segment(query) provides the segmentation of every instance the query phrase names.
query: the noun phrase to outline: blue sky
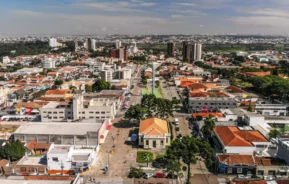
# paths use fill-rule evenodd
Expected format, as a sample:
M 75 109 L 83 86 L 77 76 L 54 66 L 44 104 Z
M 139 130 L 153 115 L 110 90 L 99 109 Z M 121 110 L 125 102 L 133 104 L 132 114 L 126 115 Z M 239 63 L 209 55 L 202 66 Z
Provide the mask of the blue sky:
M 196 34 L 200 33 L 209 34 L 239 33 L 250 34 L 266 33 L 267 34 L 275 34 L 286 33 L 289 28 L 289 0 L 40 0 L 14 0 L 6 1 L 2 0 L 0 8 L 0 34 L 22 35 L 29 34 L 115 34 Z

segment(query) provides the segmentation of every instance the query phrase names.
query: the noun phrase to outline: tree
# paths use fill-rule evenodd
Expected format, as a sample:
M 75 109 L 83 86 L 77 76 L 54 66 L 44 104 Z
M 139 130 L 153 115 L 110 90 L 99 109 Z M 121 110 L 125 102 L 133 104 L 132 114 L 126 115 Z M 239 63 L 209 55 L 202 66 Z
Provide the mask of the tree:
M 273 124 L 272 127 L 273 129 L 270 130 L 269 135 L 270 138 L 275 138 L 281 135 L 282 133 L 277 129 L 275 124 Z
M 147 114 L 148 112 L 148 116 L 152 116 L 162 118 L 164 119 L 170 117 L 168 116 L 173 116 L 172 110 L 173 108 L 173 104 L 170 100 L 161 98 L 156 98 L 156 96 L 152 94 L 148 94 L 150 95 L 143 95 L 143 97 L 141 101 L 141 105 L 147 109 L 148 109 Z
M 251 102 L 250 102 L 248 108 L 246 109 L 248 110 L 246 111 L 253 112 L 253 108 Z
M 100 79 L 96 81 L 92 86 L 92 91 L 98 91 L 98 92 L 105 89 L 110 89 L 110 83 L 105 81 L 106 80 L 102 80 Z
M 205 119 L 204 124 L 204 125 L 201 129 L 203 133 L 207 140 L 209 137 L 210 137 L 213 130 L 215 126 L 215 119 L 212 119 L 214 118 L 210 115 L 209 114 L 209 118 Z
M 59 79 L 56 79 L 54 82 L 54 84 L 57 88 L 63 84 L 63 80 Z
M 157 89 L 160 85 L 160 81 L 156 81 L 155 84 Z
M 130 170 L 128 177 L 131 178 L 139 178 L 143 177 L 145 173 L 144 172 L 139 166 L 139 168 L 133 167 L 131 167 Z
M 196 143 L 196 142 L 193 138 L 186 136 L 181 140 L 177 139 L 176 139 L 173 141 L 166 151 L 167 155 L 172 158 L 178 160 L 182 159 L 182 161 L 186 164 L 187 164 L 188 171 L 187 176 L 187 181 L 189 184 L 190 174 L 191 176 L 190 169 L 190 165 L 196 163 L 196 159 L 195 154 L 199 152 L 199 148 Z
M 147 78 L 144 78 L 140 81 L 142 81 L 143 85 L 147 85 Z
M 179 161 L 181 159 L 186 165 L 187 163 L 187 183 L 189 183 L 190 175 L 191 175 L 190 170 L 190 165 L 196 163 L 196 159 L 195 155 L 199 153 L 202 157 L 206 159 L 206 164 L 207 162 L 212 164 L 212 160 L 213 160 L 215 155 L 214 150 L 207 141 L 200 140 L 200 139 L 187 136 L 183 136 L 182 140 L 176 139 L 173 141 L 169 147 L 167 147 L 166 153 L 168 160 L 175 160 Z M 167 170 L 170 169 L 171 165 L 166 165 Z M 177 169 L 179 168 L 175 168 L 173 169 Z
M 125 113 L 125 118 L 130 120 L 131 119 L 135 119 L 139 121 L 143 119 L 147 113 L 147 109 L 142 106 L 143 105 L 137 104 L 136 105 L 132 105 Z
M 85 91 L 88 92 L 92 92 L 92 86 L 91 86 L 87 84 L 85 84 Z
M 7 142 L 5 146 L 2 149 L 1 147 L 0 156 L 3 159 L 10 159 L 11 161 L 15 161 L 20 159 L 21 158 L 25 155 L 25 148 L 22 142 L 18 140 L 15 141 Z
M 165 170 L 166 174 L 167 172 L 169 176 L 170 174 L 174 179 L 174 176 L 178 176 L 180 177 L 182 176 L 181 169 L 181 164 L 179 160 L 175 159 L 168 159 L 170 160 L 166 160 L 165 167 L 166 169 Z

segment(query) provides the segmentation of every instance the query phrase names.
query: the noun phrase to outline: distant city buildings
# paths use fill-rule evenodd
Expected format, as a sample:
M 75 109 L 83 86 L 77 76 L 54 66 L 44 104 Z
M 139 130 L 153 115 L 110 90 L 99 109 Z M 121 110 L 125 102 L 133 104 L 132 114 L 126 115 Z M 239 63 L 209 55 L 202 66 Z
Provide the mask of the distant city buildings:
M 168 42 L 167 45 L 167 55 L 169 56 L 173 56 L 171 57 L 175 56 L 175 43 L 173 42 Z
M 195 43 L 192 51 L 193 55 L 193 59 L 194 61 L 198 61 L 202 59 L 202 45 L 199 41 L 198 43 Z
M 57 39 L 55 38 L 50 38 L 49 41 L 49 47 L 52 47 L 53 48 L 58 46 Z
M 42 62 L 42 68 L 45 69 L 49 69 L 56 68 L 56 59 L 52 58 L 44 58 Z

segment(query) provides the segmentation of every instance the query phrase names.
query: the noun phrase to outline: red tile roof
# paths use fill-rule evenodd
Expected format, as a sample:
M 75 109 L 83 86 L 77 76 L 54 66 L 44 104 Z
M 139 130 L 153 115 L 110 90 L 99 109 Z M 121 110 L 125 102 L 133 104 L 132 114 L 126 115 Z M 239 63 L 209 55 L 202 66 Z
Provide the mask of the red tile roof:
M 211 114 L 212 117 L 224 117 L 222 113 L 219 113 L 215 112 L 217 113 L 211 112 L 201 112 L 199 113 L 193 113 L 192 116 L 193 118 L 197 118 L 195 117 L 200 116 L 204 118 L 208 118 Z
M 239 130 L 239 128 L 238 127 L 228 126 L 218 126 L 214 128 L 214 131 L 218 136 L 221 140 L 225 146 L 244 146 L 249 147 L 253 146 L 252 143 L 253 142 L 268 142 L 268 141 L 259 131 L 253 130 Z
M 220 162 L 227 165 L 242 164 L 253 165 L 255 164 L 254 159 L 252 155 L 247 155 L 227 154 L 225 155 L 217 155 L 216 157 L 218 158 L 219 162 Z
M 241 89 L 235 86 L 229 86 L 225 89 L 231 92 L 229 93 L 243 93 L 245 92 Z
M 29 142 L 26 146 L 29 150 L 33 150 L 35 146 L 36 142 L 37 141 L 33 140 Z

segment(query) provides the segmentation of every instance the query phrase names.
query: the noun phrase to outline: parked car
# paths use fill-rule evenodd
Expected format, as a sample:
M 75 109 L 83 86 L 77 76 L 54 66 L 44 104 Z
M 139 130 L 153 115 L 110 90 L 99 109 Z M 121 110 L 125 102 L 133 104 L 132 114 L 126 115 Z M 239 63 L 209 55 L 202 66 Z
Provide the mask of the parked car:
M 148 179 L 149 178 L 153 176 L 153 174 L 151 173 L 146 173 L 144 176 L 144 178 Z
M 179 140 L 182 140 L 183 137 L 182 134 L 178 134 L 177 137 Z
M 179 127 L 175 127 L 175 131 L 179 131 L 181 129 Z
M 162 158 L 158 158 L 154 160 L 153 159 L 152 165 L 153 167 L 158 168 L 164 168 L 166 163 L 166 158 L 164 157 Z
M 156 173 L 156 178 L 165 178 L 167 176 L 163 173 L 159 172 Z

